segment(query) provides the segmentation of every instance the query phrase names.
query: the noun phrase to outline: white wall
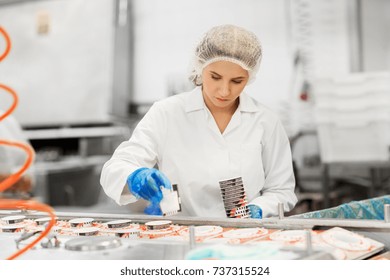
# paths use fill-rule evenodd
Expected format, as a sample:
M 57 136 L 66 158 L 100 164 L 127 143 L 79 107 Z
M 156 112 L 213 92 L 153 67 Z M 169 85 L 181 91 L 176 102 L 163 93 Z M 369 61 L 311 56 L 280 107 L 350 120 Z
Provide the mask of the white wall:
M 17 4 L 0 6 L 0 23 L 9 34 L 12 42 L 12 48 L 8 56 L 0 64 L 0 82 L 7 85 L 16 91 L 20 100 L 19 105 L 16 109 L 14 115 L 21 124 L 27 126 L 66 125 L 71 124 L 108 122 L 111 107 L 114 19 L 114 0 L 48 0 L 22 2 Z M 0 93 L 0 109 L 7 110 L 11 99 L 9 95 Z M 46 18 L 48 27 L 47 32 L 41 33 L 39 26 L 42 17 Z M 0 53 L 2 50 L 3 38 L 0 38 Z
M 363 66 L 362 64 L 363 71 L 390 71 L 390 32 L 388 31 L 390 26 L 390 1 L 386 0 L 372 0 L 370 1 L 362 1 L 362 20 L 361 24 L 362 28 L 362 54 Z
M 133 4 L 135 19 L 135 39 L 134 95 L 133 101 L 137 103 L 148 103 L 168 96 L 169 89 L 182 90 L 188 89 L 189 83 L 187 77 L 189 60 L 196 43 L 207 30 L 216 25 L 225 24 L 235 24 L 246 28 L 257 34 L 263 46 L 263 60 L 256 81 L 246 89 L 253 97 L 272 107 L 282 99 L 286 98 L 289 92 L 292 58 L 289 37 L 288 14 L 286 10 L 288 0 L 198 0 L 194 1 L 182 0 L 135 0 Z

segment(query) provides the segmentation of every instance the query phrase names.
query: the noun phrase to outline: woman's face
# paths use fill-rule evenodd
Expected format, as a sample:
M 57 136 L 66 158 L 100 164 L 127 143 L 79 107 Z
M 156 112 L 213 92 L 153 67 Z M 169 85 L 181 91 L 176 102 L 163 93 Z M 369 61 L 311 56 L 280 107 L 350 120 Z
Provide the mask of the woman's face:
M 236 101 L 246 85 L 249 77 L 248 71 L 237 64 L 226 61 L 218 61 L 208 65 L 204 68 L 202 73 L 203 85 L 203 95 L 207 106 L 210 110 L 229 109 L 238 105 Z

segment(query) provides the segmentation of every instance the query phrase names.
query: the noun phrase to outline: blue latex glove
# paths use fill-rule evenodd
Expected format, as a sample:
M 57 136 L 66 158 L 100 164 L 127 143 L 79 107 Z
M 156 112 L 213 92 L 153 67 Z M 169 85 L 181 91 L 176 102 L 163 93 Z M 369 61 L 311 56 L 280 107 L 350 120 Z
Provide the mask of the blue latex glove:
M 144 213 L 150 215 L 157 215 L 162 216 L 163 214 L 160 207 L 160 204 L 156 203 L 151 203 L 144 209 Z
M 251 213 L 251 218 L 260 219 L 262 219 L 262 210 L 259 206 L 251 204 L 249 204 L 248 207 Z
M 162 215 L 162 213 L 159 204 L 163 197 L 162 192 L 160 188 L 162 186 L 165 188 L 170 189 L 172 188 L 171 184 L 169 180 L 163 173 L 156 169 L 152 168 L 147 168 L 143 167 L 138 169 L 129 175 L 127 179 L 129 190 L 132 194 L 138 198 L 142 198 L 152 203 L 147 207 L 146 207 L 144 213 L 152 215 Z

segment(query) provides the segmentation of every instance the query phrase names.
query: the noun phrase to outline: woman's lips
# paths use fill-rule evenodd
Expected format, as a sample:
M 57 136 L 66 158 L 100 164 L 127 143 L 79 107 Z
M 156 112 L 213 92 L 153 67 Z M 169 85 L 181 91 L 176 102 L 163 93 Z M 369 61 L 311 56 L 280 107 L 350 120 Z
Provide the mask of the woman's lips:
M 216 97 L 217 100 L 223 102 L 229 101 L 227 100 L 229 99 L 225 99 Z

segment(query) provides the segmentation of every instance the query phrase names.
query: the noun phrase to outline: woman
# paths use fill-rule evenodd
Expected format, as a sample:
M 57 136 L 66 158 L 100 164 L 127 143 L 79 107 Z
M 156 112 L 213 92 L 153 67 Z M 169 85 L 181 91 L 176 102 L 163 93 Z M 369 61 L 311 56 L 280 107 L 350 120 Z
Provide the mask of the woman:
M 135 129 L 129 141 L 124 142 L 117 148 L 112 157 L 102 168 L 101 183 L 106 193 L 120 205 L 134 202 L 140 197 L 152 202 L 144 213 L 153 214 L 162 214 L 158 206 L 162 197 L 160 186 L 171 188 L 170 182 L 177 184 L 181 200 L 183 215 L 209 217 L 226 217 L 224 204 L 221 194 L 220 181 L 241 176 L 252 219 L 277 215 L 278 204 L 283 203 L 285 211 L 290 211 L 297 201 L 294 191 L 295 184 L 289 142 L 281 123 L 275 114 L 243 92 L 246 85 L 254 79 L 261 60 L 261 45 L 254 34 L 242 28 L 231 25 L 215 26 L 206 33 L 196 48 L 191 79 L 196 86 L 195 90 L 167 98 L 154 104 Z M 152 169 L 157 163 L 159 170 Z

